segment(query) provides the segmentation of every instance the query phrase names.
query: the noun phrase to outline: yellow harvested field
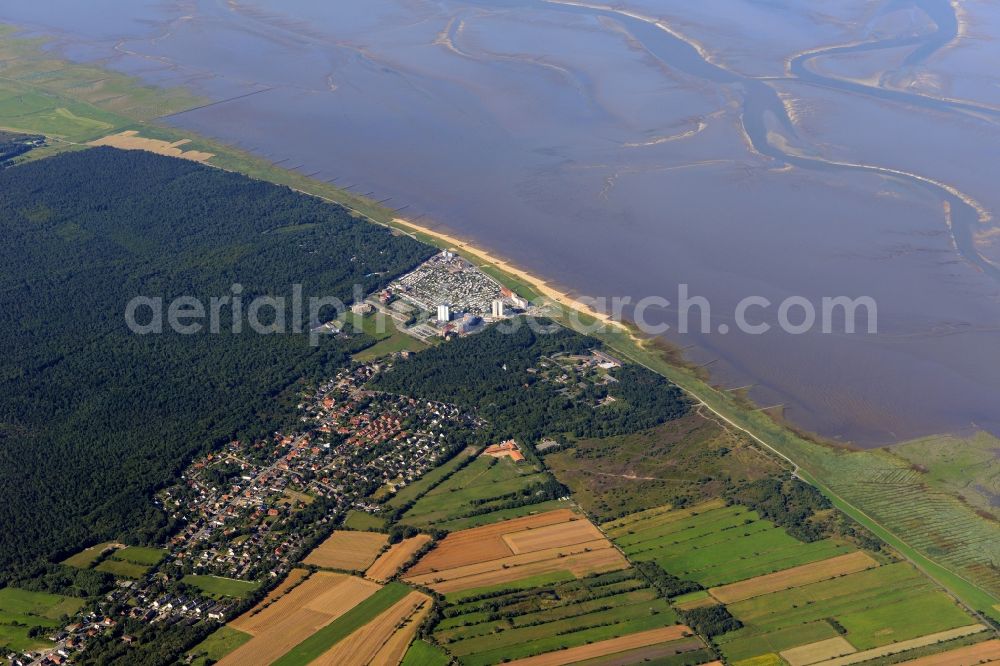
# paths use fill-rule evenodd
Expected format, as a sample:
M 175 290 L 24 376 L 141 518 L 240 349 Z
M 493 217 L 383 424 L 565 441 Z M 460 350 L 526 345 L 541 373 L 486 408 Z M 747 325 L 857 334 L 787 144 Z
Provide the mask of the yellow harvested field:
M 109 146 L 125 150 L 143 150 L 162 155 L 186 159 L 198 162 L 205 162 L 215 154 L 193 150 L 185 151 L 180 147 L 191 141 L 186 139 L 171 143 L 166 141 L 141 137 L 136 130 L 128 130 L 120 133 L 111 135 L 89 142 L 88 145 L 95 146 Z
M 1000 662 L 1000 640 L 994 639 L 984 642 L 913 660 L 901 662 L 899 666 L 972 666 L 989 663 Z
M 729 604 L 774 592 L 801 586 L 880 566 L 875 560 L 862 551 L 854 552 L 756 577 L 735 583 L 709 589 L 710 594 L 722 603 Z
M 422 617 L 428 613 L 432 605 L 430 597 L 415 590 L 371 621 L 335 645 L 325 653 L 310 663 L 316 666 L 366 666 L 370 664 L 388 665 L 399 663 L 416 632 Z
M 381 554 L 366 572 L 366 577 L 380 582 L 389 580 L 422 548 L 431 541 L 431 536 L 424 534 L 420 534 L 392 545 L 389 550 Z
M 387 535 L 373 532 L 341 531 L 337 530 L 303 560 L 304 564 L 327 568 L 355 571 L 364 571 L 374 562 L 380 551 L 386 544 L 388 540 Z
M 987 630 L 985 626 L 980 624 L 975 624 L 932 634 L 856 653 L 843 657 L 816 662 L 816 666 L 848 666 L 873 659 L 897 654 L 910 650 L 928 646 L 943 641 L 959 638 Z
M 780 656 L 792 666 L 807 666 L 829 659 L 857 652 L 856 648 L 841 636 L 793 648 L 780 652 Z
M 585 552 L 611 549 L 612 545 L 606 540 L 599 540 L 575 545 L 495 559 L 445 570 L 406 578 L 407 581 L 417 584 L 430 584 L 436 581 L 450 580 L 504 569 L 508 570 L 533 564 L 540 562 Z
M 616 550 L 611 548 L 604 549 L 547 559 L 521 566 L 495 570 L 482 573 L 428 584 L 432 589 L 443 594 L 481 587 L 486 587 L 519 580 L 539 575 L 563 571 L 568 571 L 578 578 L 594 573 L 602 573 L 624 569 L 629 567 L 627 560 Z
M 681 625 L 672 625 L 667 627 L 645 631 L 603 641 L 508 662 L 509 666 L 561 666 L 599 657 L 676 640 L 693 633 L 688 627 Z
M 289 572 L 284 581 L 272 590 L 250 611 L 251 613 L 277 600 L 289 591 L 310 574 L 310 570 L 301 568 L 294 568 Z
M 318 572 L 267 607 L 254 614 L 250 611 L 230 623 L 231 627 L 249 634 L 254 637 L 218 662 L 227 666 L 264 666 L 273 662 L 314 633 L 345 613 L 382 587 L 374 582 L 352 576 L 327 572 Z
M 603 539 L 603 534 L 593 524 L 586 520 L 577 520 L 571 522 L 552 525 L 539 528 L 512 533 L 504 534 L 502 538 L 514 554 L 526 553 L 568 545 Z
M 444 539 L 407 573 L 412 575 L 437 571 L 509 556 L 514 554 L 503 537 L 523 530 L 529 530 L 551 525 L 586 519 L 566 508 L 552 511 L 452 533 Z

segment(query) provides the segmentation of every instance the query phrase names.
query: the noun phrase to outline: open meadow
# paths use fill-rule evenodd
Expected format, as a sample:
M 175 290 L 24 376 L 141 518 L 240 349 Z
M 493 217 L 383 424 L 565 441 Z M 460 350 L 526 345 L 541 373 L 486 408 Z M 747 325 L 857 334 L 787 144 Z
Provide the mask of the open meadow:
M 510 507 L 511 499 L 521 499 L 523 493 L 532 486 L 546 481 L 550 476 L 537 466 L 526 461 L 515 462 L 509 458 L 495 458 L 487 456 L 481 456 L 456 472 L 424 495 L 403 515 L 402 522 L 418 526 L 432 526 L 442 529 L 452 530 L 528 514 L 536 511 L 535 503 L 526 500 L 522 506 Z
M 747 438 L 725 429 L 697 413 L 693 412 L 654 429 L 631 434 L 602 438 L 587 438 L 572 442 L 568 447 L 549 454 L 542 453 L 546 466 L 550 468 L 558 480 L 570 488 L 576 501 L 599 520 L 607 520 L 623 514 L 640 511 L 662 503 L 665 497 L 684 496 L 695 502 L 706 500 L 718 492 L 722 481 L 728 479 L 758 479 L 779 471 L 780 465 L 749 444 Z
M 214 599 L 231 598 L 243 598 L 258 588 L 260 583 L 256 582 L 210 575 L 186 575 L 181 581 L 196 588 L 203 594 Z
M 60 618 L 64 615 L 72 615 L 84 605 L 83 599 L 7 587 L 0 590 L 0 646 L 15 651 L 39 649 L 50 646 L 50 642 L 45 638 L 28 636 L 32 628 L 55 629 L 61 626 Z

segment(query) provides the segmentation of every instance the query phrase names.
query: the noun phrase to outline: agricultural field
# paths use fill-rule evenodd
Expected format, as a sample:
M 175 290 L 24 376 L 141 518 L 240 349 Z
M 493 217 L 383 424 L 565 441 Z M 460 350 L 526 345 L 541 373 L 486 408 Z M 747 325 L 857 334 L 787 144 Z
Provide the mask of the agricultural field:
M 319 567 L 351 571 L 364 571 L 372 564 L 388 541 L 387 535 L 374 532 L 358 532 L 337 530 L 321 544 L 308 554 L 302 563 Z
M 717 500 L 681 509 L 657 508 L 603 524 L 608 534 L 635 561 L 653 561 L 671 575 L 701 584 L 705 589 L 673 598 L 674 606 L 697 627 L 692 615 L 723 607 L 742 627 L 715 635 L 713 640 L 730 663 L 745 666 L 771 664 L 842 666 L 946 642 L 984 631 L 985 627 L 908 562 L 894 561 L 884 555 L 868 553 L 831 537 L 806 544 L 746 508 Z
M 487 456 L 480 456 L 470 464 L 460 469 L 421 497 L 404 515 L 400 522 L 421 527 L 433 526 L 437 528 L 451 530 L 466 523 L 465 519 L 472 519 L 477 524 L 486 524 L 493 521 L 512 517 L 508 510 L 512 499 L 524 500 L 521 494 L 534 484 L 540 484 L 550 479 L 549 475 L 537 466 L 526 461 L 515 462 L 509 458 L 494 458 Z M 513 507 L 515 515 L 524 515 L 534 511 L 529 500 L 523 507 Z M 502 512 L 501 517 L 496 517 L 491 514 Z
M 563 580 L 628 568 L 628 562 L 589 520 L 569 510 L 563 509 L 451 533 L 404 575 L 406 581 L 427 586 L 453 600 L 528 584 L 533 588 L 541 581 Z
M 7 587 L 0 590 L 0 646 L 11 650 L 20 651 L 44 648 L 50 645 L 49 641 L 43 638 L 35 638 L 28 636 L 31 629 L 37 627 L 48 629 L 54 629 L 61 626 L 60 619 L 63 615 L 72 615 L 84 605 L 83 599 Z
M 982 664 L 1000 661 L 1000 640 L 992 639 L 973 645 L 967 646 L 904 662 L 908 666 L 969 666 L 975 664 Z
M 806 543 L 791 537 L 785 530 L 758 516 L 754 511 L 738 505 L 726 507 L 718 500 L 675 512 L 644 512 L 634 517 L 605 524 L 606 532 L 633 562 L 652 561 L 674 576 L 696 582 L 705 587 L 719 586 L 852 552 L 855 548 L 843 541 L 828 539 Z
M 541 584 L 522 590 L 501 590 L 466 599 L 447 600 L 443 609 L 444 619 L 435 627 L 434 640 L 463 663 L 478 666 L 506 661 L 531 660 L 524 663 L 560 664 L 586 660 L 637 649 L 658 649 L 686 655 L 686 663 L 698 664 L 710 661 L 703 642 L 677 622 L 677 616 L 652 587 L 632 568 L 565 581 Z
M 781 471 L 778 464 L 749 445 L 744 438 L 693 412 L 654 429 L 628 435 L 575 441 L 570 448 L 543 455 L 545 463 L 560 481 L 573 491 L 574 498 L 591 514 L 603 521 L 658 505 L 677 497 L 684 497 L 695 503 L 716 496 L 726 481 L 759 479 Z
M 368 666 L 372 664 L 397 664 L 401 662 L 421 623 L 430 612 L 433 602 L 429 596 L 397 584 L 392 584 L 384 588 L 350 612 L 308 639 L 309 648 L 300 645 L 277 664 L 314 664 L 318 666 Z M 311 654 L 325 645 L 333 645 L 314 660 Z
M 407 564 L 419 551 L 431 541 L 431 536 L 424 534 L 420 534 L 401 541 L 393 545 L 378 557 L 365 573 L 367 578 L 380 582 L 385 582 L 397 574 L 403 566 Z
M 257 589 L 261 583 L 209 575 L 188 575 L 183 577 L 182 582 L 196 588 L 203 594 L 215 599 L 220 599 L 224 597 L 235 598 L 241 598 Z
M 293 589 L 268 603 L 264 602 L 229 623 L 230 628 L 251 635 L 251 639 L 220 660 L 219 664 L 270 664 L 283 656 L 322 628 L 327 626 L 379 591 L 382 587 L 376 583 L 348 575 L 321 571 L 314 574 Z

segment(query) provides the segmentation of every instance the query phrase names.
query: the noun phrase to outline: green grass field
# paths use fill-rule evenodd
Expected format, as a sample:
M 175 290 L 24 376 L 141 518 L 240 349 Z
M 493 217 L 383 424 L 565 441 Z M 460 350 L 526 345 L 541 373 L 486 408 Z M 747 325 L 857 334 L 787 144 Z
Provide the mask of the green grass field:
M 526 590 L 538 587 L 542 587 L 552 584 L 568 581 L 575 579 L 575 575 L 568 571 L 556 571 L 491 586 L 475 588 L 445 594 L 447 600 L 452 603 L 460 603 L 465 600 L 476 596 L 504 591 Z
M 416 640 L 411 645 L 407 651 L 400 666 L 448 666 L 452 658 L 439 648 L 422 640 Z
M 160 563 L 167 555 L 167 551 L 160 548 L 130 546 L 117 551 L 111 555 L 112 559 L 148 566 L 154 566 Z
M 214 663 L 252 639 L 251 635 L 224 625 L 219 628 L 188 653 L 192 658 L 191 665 L 196 666 L 203 666 L 207 663 Z
M 48 620 L 53 622 L 63 615 L 72 615 L 84 605 L 84 600 L 77 598 L 7 587 L 0 590 L 0 616 L 5 622 L 20 621 L 31 626 L 53 626 L 40 621 Z M 31 625 L 32 621 L 39 624 Z
M 92 567 L 105 551 L 113 546 L 115 542 L 104 542 L 85 549 L 65 559 L 60 563 L 77 568 L 86 569 Z
M 459 467 L 470 457 L 475 453 L 474 449 L 468 447 L 443 464 L 427 472 L 420 478 L 401 489 L 385 504 L 393 508 L 401 507 L 408 502 L 416 500 Z
M 385 527 L 385 519 L 360 511 L 350 509 L 344 521 L 344 527 L 351 530 L 362 531 L 379 530 Z
M 473 510 L 481 510 L 502 503 L 504 495 L 521 491 L 531 484 L 544 481 L 548 476 L 536 466 L 525 461 L 516 463 L 507 458 L 497 459 L 486 457 L 480 457 L 425 494 L 403 517 L 403 522 L 418 526 L 437 526 L 449 530 L 448 521 L 465 517 Z
M 385 317 L 386 323 L 386 330 L 379 332 L 376 328 L 376 317 L 373 315 L 365 317 L 362 321 L 362 327 L 365 332 L 377 340 L 375 344 L 353 355 L 354 360 L 365 362 L 375 360 L 397 352 L 404 351 L 416 352 L 428 348 L 427 344 L 399 330 L 394 320 L 389 317 Z
M 435 628 L 434 639 L 464 664 L 482 665 L 525 657 L 645 630 L 675 624 L 677 615 L 636 572 L 630 569 L 581 579 L 547 580 L 542 577 L 526 580 L 523 587 L 504 586 L 447 596 L 443 612 L 445 617 Z M 470 600 L 470 597 L 486 594 L 487 598 Z
M 975 623 L 974 619 L 909 564 L 901 562 L 757 597 L 730 605 L 728 610 L 745 624 L 744 628 L 717 638 L 724 654 L 731 660 L 739 660 L 816 641 L 835 637 L 838 633 L 831 619 L 846 631 L 843 636 L 859 651 Z
M 390 583 L 356 606 L 297 645 L 275 662 L 273 666 L 304 666 L 320 656 L 336 644 L 392 606 L 411 592 L 410 588 L 400 583 Z
M 96 570 L 112 574 L 114 576 L 133 579 L 139 579 L 146 575 L 151 567 L 122 560 L 118 560 L 109 558 L 100 563 L 96 568 Z
M 212 598 L 221 598 L 225 597 L 240 598 L 245 596 L 259 587 L 260 583 L 256 582 L 206 575 L 188 575 L 183 578 L 182 582 L 197 588 L 203 593 Z
M 0 589 L 0 645 L 14 651 L 20 651 L 41 649 L 50 645 L 48 640 L 28 637 L 29 630 L 35 626 L 53 630 L 61 625 L 60 618 L 64 615 L 71 616 L 84 606 L 84 600 L 77 598 L 31 591 L 9 587 Z
M 691 516 L 687 510 L 677 518 L 669 513 L 655 514 L 611 532 L 612 538 L 632 561 L 654 561 L 668 572 L 683 579 L 695 581 L 707 587 L 729 583 L 823 559 L 855 550 L 848 544 L 830 539 L 809 543 L 802 542 L 788 535 L 784 530 L 761 518 L 754 512 L 741 506 L 714 508 Z
M 452 531 L 457 531 L 479 526 L 559 509 L 573 508 L 573 505 L 567 502 L 558 500 L 552 500 L 534 504 L 529 504 L 509 509 L 496 510 L 485 514 L 453 519 L 439 525 L 439 527 Z
M 39 638 L 32 638 L 28 636 L 29 627 L 0 624 L 0 646 L 9 650 L 17 652 L 40 650 L 48 648 L 52 646 L 51 642 L 47 640 Z

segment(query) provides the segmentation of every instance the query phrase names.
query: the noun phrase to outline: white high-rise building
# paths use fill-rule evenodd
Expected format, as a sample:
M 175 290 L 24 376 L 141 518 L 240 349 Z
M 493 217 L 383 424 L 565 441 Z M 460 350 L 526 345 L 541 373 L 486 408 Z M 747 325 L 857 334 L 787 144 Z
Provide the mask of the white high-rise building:
M 495 318 L 501 318 L 505 316 L 505 305 L 502 299 L 496 299 L 492 301 L 492 316 Z
M 446 304 L 439 304 L 437 310 L 437 318 L 439 322 L 444 323 L 451 321 L 451 313 L 450 306 Z

